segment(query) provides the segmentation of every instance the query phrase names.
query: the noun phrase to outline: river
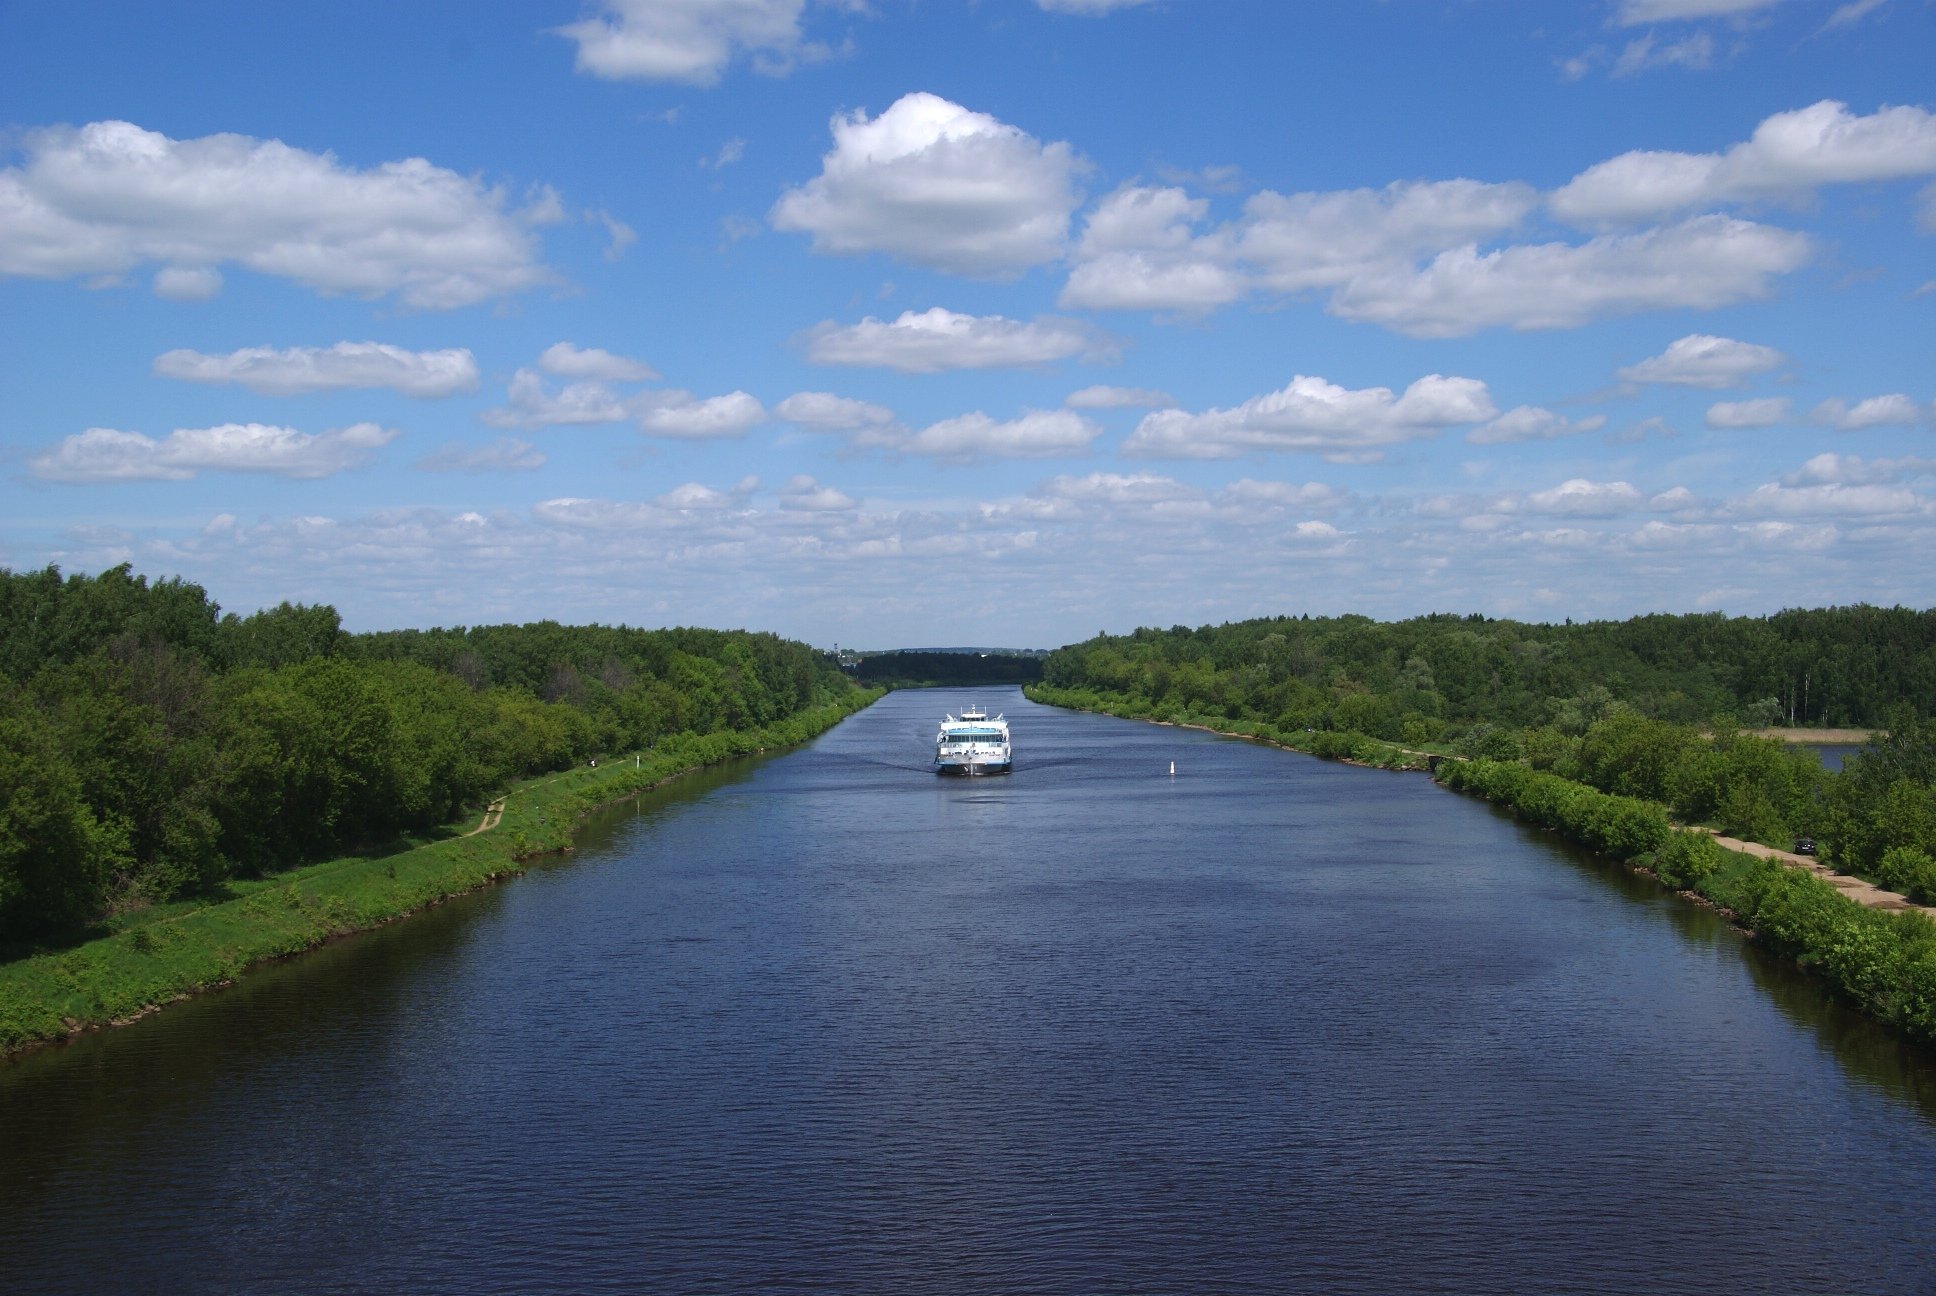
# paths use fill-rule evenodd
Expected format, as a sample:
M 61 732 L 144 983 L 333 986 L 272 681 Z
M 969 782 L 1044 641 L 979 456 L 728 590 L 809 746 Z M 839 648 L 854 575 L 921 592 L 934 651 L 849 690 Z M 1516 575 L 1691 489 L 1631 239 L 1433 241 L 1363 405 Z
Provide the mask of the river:
M 247 978 L 228 990 L 0 1067 L 0 1273 L 18 1291 L 466 1291 L 1931 1293 L 1936 1278 L 1936 1066 L 1694 908 L 1417 776 L 1358 769 L 1192 731 L 1053 710 L 989 689 L 1015 727 L 1016 771 L 1003 779 L 939 780 L 927 770 L 935 721 L 966 694 L 899 691 L 800 750 L 689 779 L 596 819 L 575 852 L 516 880 Z

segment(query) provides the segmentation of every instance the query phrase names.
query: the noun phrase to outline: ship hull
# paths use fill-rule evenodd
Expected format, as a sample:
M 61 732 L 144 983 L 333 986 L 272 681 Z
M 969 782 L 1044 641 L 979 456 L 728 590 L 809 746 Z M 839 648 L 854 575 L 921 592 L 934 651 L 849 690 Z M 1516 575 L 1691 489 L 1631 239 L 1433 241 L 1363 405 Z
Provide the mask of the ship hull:
M 1003 774 L 1011 772 L 1011 762 L 975 761 L 936 761 L 936 774 L 964 777 L 976 777 Z

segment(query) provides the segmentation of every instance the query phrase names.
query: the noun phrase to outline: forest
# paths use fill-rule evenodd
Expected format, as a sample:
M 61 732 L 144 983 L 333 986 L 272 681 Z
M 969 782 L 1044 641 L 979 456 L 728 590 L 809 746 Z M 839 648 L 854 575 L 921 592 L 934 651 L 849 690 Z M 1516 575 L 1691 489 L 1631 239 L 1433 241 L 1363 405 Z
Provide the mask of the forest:
M 937 686 L 1013 685 L 1032 683 L 1042 678 L 1043 663 L 1040 657 L 1001 653 L 973 653 L 903 651 L 862 656 L 854 673 L 862 683 L 902 687 Z
M 1936 900 L 1936 612 L 1859 606 L 1782 612 L 1769 617 L 1649 616 L 1623 622 L 1541 625 L 1477 617 L 1431 616 L 1387 624 L 1360 617 L 1288 617 L 1099 637 L 1055 651 L 1045 664 L 1042 700 L 1209 727 L 1286 743 L 1322 754 L 1356 756 L 1359 738 L 1514 764 L 1607 793 L 1663 807 L 1681 821 L 1784 847 L 1809 836 L 1833 865 L 1924 902 Z M 1787 723 L 1884 731 L 1834 775 L 1810 753 L 1746 730 Z
M 122 566 L 89 578 L 54 569 L 0 573 L 0 880 L 0 956 L 73 935 L 112 911 L 214 890 L 231 877 L 253 877 L 446 824 L 515 777 L 555 770 L 675 737 L 762 728 L 852 693 L 856 687 L 827 653 L 762 632 L 530 624 L 348 634 L 331 606 L 286 604 L 242 617 L 224 613 L 200 586 L 176 579 L 150 581 Z

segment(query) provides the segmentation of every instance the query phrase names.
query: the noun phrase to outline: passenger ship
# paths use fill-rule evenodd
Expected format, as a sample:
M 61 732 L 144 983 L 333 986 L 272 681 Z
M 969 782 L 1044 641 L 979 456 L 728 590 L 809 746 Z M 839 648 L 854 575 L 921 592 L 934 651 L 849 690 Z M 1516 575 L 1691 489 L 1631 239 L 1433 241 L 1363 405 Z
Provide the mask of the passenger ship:
M 972 705 L 963 709 L 959 717 L 948 715 L 943 719 L 936 741 L 935 769 L 937 773 L 969 776 L 1009 773 L 1012 764 L 1009 727 L 1001 714 L 990 719 L 984 709 Z

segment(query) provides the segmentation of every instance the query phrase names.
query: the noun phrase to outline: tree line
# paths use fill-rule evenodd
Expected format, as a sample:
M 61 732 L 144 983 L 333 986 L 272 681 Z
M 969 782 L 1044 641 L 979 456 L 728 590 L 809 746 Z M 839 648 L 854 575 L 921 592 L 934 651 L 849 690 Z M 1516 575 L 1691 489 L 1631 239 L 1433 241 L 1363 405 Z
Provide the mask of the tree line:
M 1043 658 L 1007 653 L 969 653 L 900 651 L 862 656 L 857 663 L 855 675 L 863 684 L 908 687 L 931 686 L 1022 685 L 1042 679 Z
M 177 579 L 150 581 L 123 566 L 92 576 L 0 570 L 0 870 L 0 948 L 71 935 L 115 908 L 169 899 L 447 823 L 514 776 L 535 774 L 674 737 L 761 729 L 853 693 L 855 686 L 828 655 L 766 633 L 532 623 L 351 635 L 331 606 L 286 604 L 247 616 L 225 615 L 200 586 Z
M 1358 755 L 1360 736 L 1516 765 L 1612 795 L 1662 806 L 1681 821 L 1784 847 L 1809 836 L 1836 867 L 1934 904 L 1936 901 L 1936 612 L 1858 607 L 1784 611 L 1771 617 L 1647 616 L 1623 622 L 1539 625 L 1477 617 L 1430 616 L 1388 624 L 1361 617 L 1288 617 L 1099 637 L 1051 653 L 1043 670 L 1050 700 L 1249 734 L 1328 754 Z M 1812 753 L 1743 730 L 1791 718 L 1883 729 L 1878 738 L 1831 775 Z

